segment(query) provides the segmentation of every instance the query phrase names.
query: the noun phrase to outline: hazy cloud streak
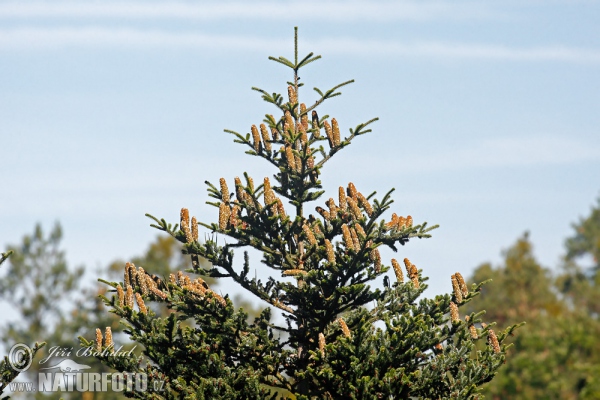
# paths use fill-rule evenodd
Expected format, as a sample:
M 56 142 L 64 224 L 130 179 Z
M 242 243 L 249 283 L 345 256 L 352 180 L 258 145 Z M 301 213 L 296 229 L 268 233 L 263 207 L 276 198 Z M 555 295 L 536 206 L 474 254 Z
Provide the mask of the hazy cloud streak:
M 567 165 L 592 161 L 600 161 L 600 146 L 592 143 L 586 143 L 560 136 L 549 136 L 538 135 L 534 136 L 514 137 L 502 137 L 495 139 L 490 139 L 468 145 L 461 145 L 457 147 L 444 147 L 424 156 L 409 155 L 404 158 L 403 169 L 410 174 L 419 171 L 440 171 L 483 168 L 539 167 L 553 165 Z M 377 158 L 377 162 L 382 162 L 381 158 Z
M 51 28 L 21 27 L 17 28 L 0 29 L 0 49 L 9 50 L 49 49 L 75 46 L 121 48 L 181 47 L 260 51 L 287 51 L 290 40 L 243 36 L 212 35 L 194 32 L 177 32 L 158 30 L 127 28 L 85 27 L 61 27 Z M 562 46 L 549 46 L 525 48 L 517 48 L 499 45 L 440 42 L 423 42 L 403 43 L 386 40 L 368 40 L 349 38 L 318 40 L 302 40 L 303 47 L 313 49 L 318 52 L 348 55 L 367 55 L 383 57 L 429 57 L 447 59 L 467 59 L 521 61 L 554 61 L 584 63 L 600 63 L 600 50 L 577 48 Z
M 228 19 L 295 20 L 301 18 L 344 22 L 361 21 L 427 20 L 438 19 L 465 19 L 490 17 L 494 15 L 486 7 L 477 2 L 405 1 L 328 1 L 288 2 L 284 3 L 271 1 L 253 2 L 216 2 L 212 3 L 168 2 L 59 2 L 41 2 L 11 2 L 0 4 L 0 18 L 108 18 L 151 19 L 221 20 Z

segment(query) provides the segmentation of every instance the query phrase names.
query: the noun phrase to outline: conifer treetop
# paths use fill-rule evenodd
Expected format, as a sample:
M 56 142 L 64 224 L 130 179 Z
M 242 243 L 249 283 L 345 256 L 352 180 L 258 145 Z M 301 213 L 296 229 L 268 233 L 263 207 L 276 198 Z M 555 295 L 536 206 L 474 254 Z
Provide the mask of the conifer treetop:
M 194 279 L 182 273 L 157 281 L 142 270 L 127 265 L 123 282 L 105 282 L 116 289 L 117 295 L 105 300 L 124 321 L 132 338 L 146 345 L 146 367 L 168 382 L 174 398 L 184 393 L 220 398 L 276 398 L 283 390 L 299 399 L 445 397 L 467 398 L 476 394 L 478 386 L 490 379 L 504 360 L 504 339 L 514 328 L 495 334 L 490 325 L 480 325 L 482 312 L 460 318 L 459 308 L 478 294 L 480 284 L 468 288 L 459 272 L 452 276 L 453 294 L 419 300 L 428 280 L 410 260 L 403 258 L 406 278 L 398 260 L 383 260 L 379 247 L 386 246 L 396 251 L 411 239 L 430 237 L 428 223 L 414 224 L 411 215 L 383 215 L 392 208 L 391 190 L 379 199 L 374 192 L 365 197 L 352 182 L 343 185 L 327 200 L 319 178 L 326 163 L 359 136 L 369 133 L 374 118 L 355 127 L 344 138 L 337 120 L 319 112 L 326 101 L 341 94 L 339 89 L 354 81 L 349 80 L 324 91 L 314 88 L 318 96 L 310 105 L 305 104 L 298 71 L 320 58 L 311 53 L 299 60 L 297 33 L 295 29 L 294 62 L 284 57 L 268 58 L 293 70 L 293 77 L 287 84 L 287 96 L 255 88 L 266 102 L 276 106 L 278 117 L 269 114 L 245 134 L 226 129 L 249 155 L 262 158 L 277 168 L 272 180 L 267 176 L 257 183 L 248 173 L 229 182 L 223 177 L 218 184 L 208 183 L 209 205 L 219 208 L 218 222 L 199 222 L 183 207 L 178 225 L 146 214 L 156 222 L 151 226 L 166 232 L 185 244 L 183 252 L 191 256 L 192 268 L 186 272 L 216 278 L 227 277 L 254 296 L 281 311 L 285 324 L 272 321 L 269 307 L 251 324 L 242 310 L 235 311 L 230 299 L 214 292 L 200 276 Z M 250 274 L 250 257 L 246 250 L 241 267 L 233 264 L 236 249 L 252 248 L 262 252 L 262 268 L 270 269 L 266 283 Z M 143 301 L 162 301 L 175 311 L 168 319 L 157 318 Z M 105 360 L 120 371 L 140 370 L 141 360 Z M 203 243 L 198 240 L 199 225 L 213 232 Z M 476 342 L 487 339 L 488 344 L 471 359 Z M 369 283 L 384 275 L 384 288 L 372 288 Z M 203 269 L 198 259 L 207 259 L 213 267 Z M 392 267 L 396 280 L 390 284 L 388 273 Z M 192 327 L 180 324 L 189 318 L 195 322 Z M 217 243 L 218 236 L 226 237 L 225 245 Z M 95 346 L 107 347 L 100 337 Z M 135 311 L 134 297 L 140 311 Z

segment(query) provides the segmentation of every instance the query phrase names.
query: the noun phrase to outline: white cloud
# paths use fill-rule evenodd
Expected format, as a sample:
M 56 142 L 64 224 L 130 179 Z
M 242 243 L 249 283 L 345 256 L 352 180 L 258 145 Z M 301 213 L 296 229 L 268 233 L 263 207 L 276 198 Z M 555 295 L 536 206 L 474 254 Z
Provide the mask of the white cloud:
M 600 163 L 600 144 L 587 143 L 580 140 L 556 135 L 533 135 L 518 137 L 502 137 L 467 143 L 457 143 L 453 145 L 438 146 L 430 152 L 415 154 L 409 153 L 402 156 L 400 165 L 397 154 L 381 155 L 383 154 L 361 154 L 363 168 L 356 170 L 354 161 L 342 158 L 335 161 L 339 170 L 344 171 L 349 170 L 353 171 L 353 179 L 371 179 L 374 175 L 385 181 L 390 176 L 396 176 L 400 173 L 411 174 L 426 172 L 434 172 L 468 170 L 476 170 L 488 168 L 543 167 L 561 165 L 571 165 L 583 162 L 591 162 Z M 378 166 L 382 165 L 394 166 L 398 168 L 386 169 L 384 174 Z
M 38 2 L 7 2 L 0 5 L 0 18 L 106 18 L 153 19 L 221 20 L 228 19 L 295 20 L 307 18 L 322 20 L 352 22 L 357 20 L 366 21 L 380 21 L 450 19 L 484 18 L 492 15 L 487 6 L 477 2 L 407 1 L 331 1 L 285 2 L 266 1 L 256 2 L 203 2 L 199 3 L 185 2 L 78 2 L 72 1 Z
M 60 47 L 76 46 L 133 47 L 139 48 L 156 47 L 183 47 L 274 52 L 285 51 L 289 48 L 289 38 L 281 39 L 235 35 L 216 35 L 193 32 L 183 32 L 130 28 L 110 28 L 98 26 L 94 27 L 55 27 L 49 28 L 25 27 L 0 29 L 0 49 L 50 49 Z M 600 50 L 577 48 L 562 46 L 547 46 L 520 48 L 496 45 L 443 42 L 417 42 L 407 43 L 385 40 L 366 40 L 354 38 L 340 38 L 320 40 L 302 40 L 302 46 L 320 52 L 355 55 L 367 55 L 383 57 L 424 57 L 448 59 L 466 59 L 520 61 L 553 61 L 583 63 L 600 63 Z
M 562 136 L 545 136 L 508 137 L 486 140 L 472 146 L 462 148 L 438 161 L 438 163 L 460 167 L 497 167 L 568 164 L 590 160 L 600 160 L 600 147 L 588 144 Z
M 235 49 L 264 50 L 281 48 L 285 45 L 289 47 L 289 40 L 263 39 L 240 36 L 209 35 L 200 33 L 180 33 L 158 30 L 145 30 L 130 28 L 82 27 L 34 28 L 25 27 L 0 30 L 0 47 L 5 49 L 52 48 L 70 46 L 97 46 L 120 47 L 175 47 L 218 48 Z
M 579 162 L 594 161 L 600 161 L 600 146 L 561 136 L 554 136 L 534 135 L 536 136 L 506 137 L 484 140 L 476 143 L 468 144 L 458 144 L 454 147 L 447 147 L 424 156 L 409 155 L 405 160 L 409 170 L 441 170 L 475 168 L 519 167 L 574 164 Z

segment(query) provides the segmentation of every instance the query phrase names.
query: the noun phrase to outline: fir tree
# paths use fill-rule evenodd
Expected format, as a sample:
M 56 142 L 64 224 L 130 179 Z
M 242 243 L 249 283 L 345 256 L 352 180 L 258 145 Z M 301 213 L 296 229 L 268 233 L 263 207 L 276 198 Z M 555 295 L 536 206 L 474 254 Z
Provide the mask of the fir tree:
M 379 198 L 361 193 L 353 183 L 344 184 L 336 195 L 323 202 L 324 193 L 319 178 L 329 160 L 357 138 L 370 132 L 369 126 L 376 118 L 358 125 L 344 138 L 336 118 L 318 114 L 324 102 L 340 94 L 339 89 L 353 81 L 347 81 L 325 91 L 314 89 L 318 96 L 314 104 L 303 104 L 298 71 L 321 57 L 311 54 L 299 59 L 296 36 L 294 59 L 268 57 L 293 71 L 292 80 L 287 83 L 287 97 L 256 88 L 264 100 L 277 108 L 278 117 L 267 114 L 263 122 L 244 135 L 230 130 L 236 142 L 248 148 L 247 154 L 262 158 L 277 168 L 277 174 L 256 184 L 248 174 L 234 180 L 233 194 L 224 178 L 216 185 L 207 182 L 211 205 L 219 209 L 218 223 L 199 223 L 182 208 L 178 225 L 150 216 L 159 228 L 185 244 L 183 252 L 191 256 L 192 269 L 160 279 L 152 279 L 147 271 L 127 263 L 123 282 L 105 282 L 118 292 L 104 301 L 123 321 L 132 340 L 144 345 L 144 358 L 111 357 L 108 353 L 114 345 L 111 332 L 98 329 L 95 344 L 103 361 L 120 372 L 147 372 L 149 389 L 162 387 L 162 392 L 126 392 L 137 398 L 258 399 L 286 396 L 299 399 L 477 398 L 480 385 L 491 380 L 505 360 L 505 338 L 516 326 L 494 333 L 492 324 L 481 324 L 483 311 L 460 317 L 460 308 L 478 294 L 481 283 L 468 288 L 459 272 L 452 276 L 453 293 L 420 300 L 427 279 L 411 261 L 382 260 L 379 247 L 386 246 L 394 250 L 415 238 L 426 238 L 434 227 L 413 223 L 412 216 L 383 215 L 392 209 L 391 191 Z M 271 305 L 249 324 L 245 310 L 235 310 L 230 299 L 213 291 L 202 277 L 230 278 L 251 295 Z M 251 276 L 249 254 L 245 252 L 242 266 L 234 265 L 234 253 L 240 248 L 252 248 L 262 252 L 262 264 L 272 272 L 266 283 Z M 174 312 L 164 319 L 154 314 L 145 302 L 163 302 Z M 372 288 L 369 284 L 382 275 L 389 276 L 393 268 L 395 283 L 385 279 L 384 288 Z M 199 225 L 216 234 L 201 244 L 198 239 Z M 282 314 L 286 324 L 277 324 L 271 313 L 275 309 Z M 199 257 L 207 259 L 213 265 L 207 269 L 200 267 Z M 225 245 L 217 244 L 220 234 L 230 239 Z M 476 342 L 488 342 L 479 350 L 474 350 Z M 95 342 L 82 339 L 86 346 Z
M 45 342 L 38 343 L 36 342 L 31 349 L 30 353 L 24 348 L 17 349 L 13 348 L 11 354 L 0 361 L 0 395 L 2 395 L 6 389 L 9 383 L 13 381 L 18 376 L 20 372 L 26 369 L 33 358 L 40 349 L 45 346 Z M 6 261 L 14 252 L 10 250 L 5 253 L 0 253 L 0 265 Z M 9 396 L 5 396 L 0 399 L 5 400 L 10 398 Z

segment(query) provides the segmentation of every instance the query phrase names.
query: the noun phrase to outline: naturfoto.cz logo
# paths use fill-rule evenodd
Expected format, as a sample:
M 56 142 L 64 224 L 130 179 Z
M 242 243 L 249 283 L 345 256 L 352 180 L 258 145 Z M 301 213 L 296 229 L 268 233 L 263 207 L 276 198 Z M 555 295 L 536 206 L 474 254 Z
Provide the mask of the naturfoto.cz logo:
M 100 354 L 92 348 L 80 348 L 74 353 L 72 348 L 67 348 L 56 346 L 49 349 L 49 355 L 40 361 L 40 366 L 48 363 L 48 367 L 40 367 L 37 378 L 37 385 L 33 382 L 10 382 L 9 389 L 13 392 L 105 392 L 110 391 L 119 392 L 126 391 L 130 392 L 135 391 L 142 392 L 153 391 L 158 392 L 163 390 L 163 381 L 154 379 L 149 383 L 148 376 L 142 372 L 131 373 L 127 372 L 103 373 L 86 371 L 92 367 L 77 362 L 67 357 L 85 357 L 101 355 L 115 357 L 130 356 L 135 348 L 127 352 L 122 351 L 122 347 L 118 349 L 104 349 Z M 33 351 L 29 346 L 19 343 L 12 347 L 8 356 L 9 364 L 15 371 L 24 372 L 30 368 L 33 361 Z M 63 358 L 52 365 L 49 361 Z

